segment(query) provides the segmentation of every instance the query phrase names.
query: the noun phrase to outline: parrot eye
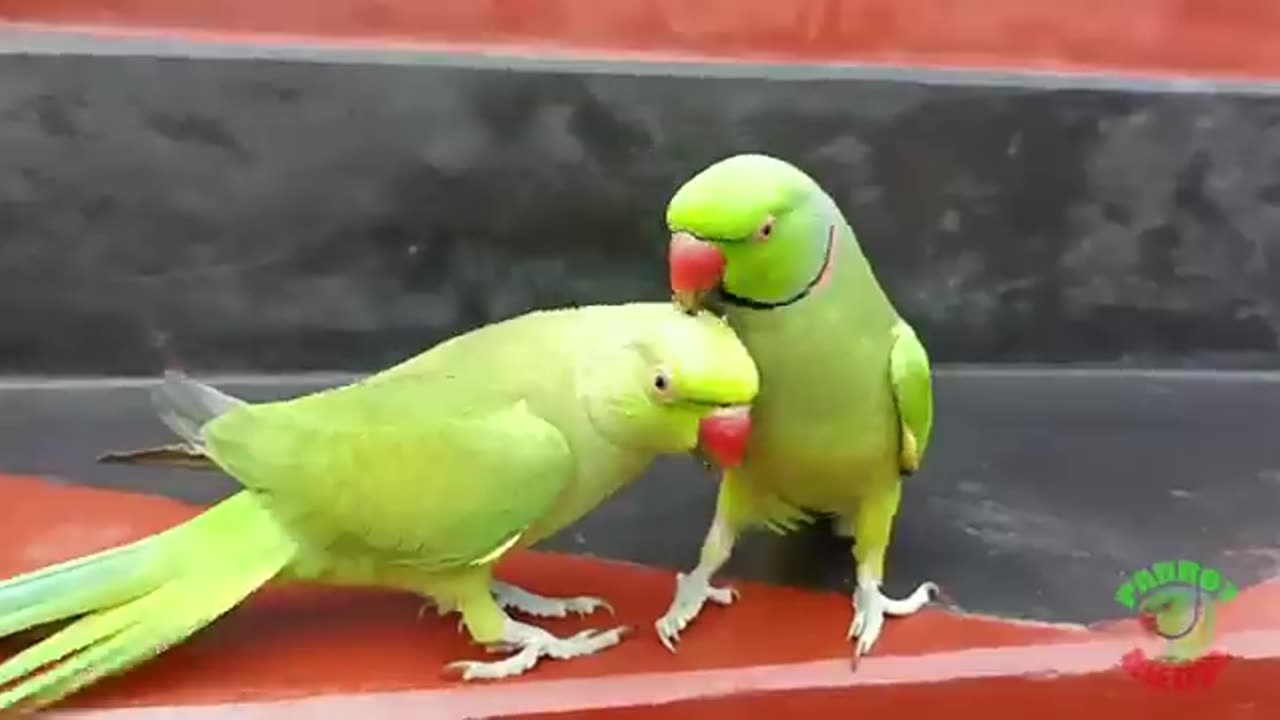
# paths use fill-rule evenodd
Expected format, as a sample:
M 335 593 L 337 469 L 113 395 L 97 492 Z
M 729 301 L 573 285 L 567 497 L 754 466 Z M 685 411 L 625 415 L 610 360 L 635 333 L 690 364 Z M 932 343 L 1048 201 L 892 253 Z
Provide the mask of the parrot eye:
M 775 222 L 775 217 L 770 216 L 759 229 L 756 234 L 757 240 L 762 241 L 767 240 L 771 235 L 773 231 Z
M 670 390 L 671 386 L 671 381 L 669 375 L 665 369 L 658 369 L 653 378 L 652 385 L 655 391 L 660 395 L 665 397 Z

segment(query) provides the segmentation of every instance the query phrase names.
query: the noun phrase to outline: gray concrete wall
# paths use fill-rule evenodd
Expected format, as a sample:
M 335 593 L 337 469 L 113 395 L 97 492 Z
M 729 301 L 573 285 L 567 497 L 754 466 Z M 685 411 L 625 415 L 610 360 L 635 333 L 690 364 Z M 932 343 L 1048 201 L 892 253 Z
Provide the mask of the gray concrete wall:
M 272 49 L 245 47 L 201 58 L 131 56 L 97 40 L 40 54 L 0 53 L 0 373 L 152 374 L 166 351 L 195 370 L 375 369 L 456 332 L 539 306 L 665 297 L 663 206 L 675 186 L 698 168 L 731 152 L 764 151 L 791 159 L 814 173 L 845 207 L 887 287 L 942 363 L 1085 362 L 1212 367 L 1276 367 L 1280 317 L 1280 98 L 1264 87 L 1190 89 L 1156 83 L 1072 88 L 1050 77 L 1010 81 L 957 74 L 876 76 L 792 68 L 786 78 L 761 79 L 774 71 L 739 66 L 701 79 L 677 68 L 526 64 L 503 68 L 462 67 L 422 56 L 254 57 Z

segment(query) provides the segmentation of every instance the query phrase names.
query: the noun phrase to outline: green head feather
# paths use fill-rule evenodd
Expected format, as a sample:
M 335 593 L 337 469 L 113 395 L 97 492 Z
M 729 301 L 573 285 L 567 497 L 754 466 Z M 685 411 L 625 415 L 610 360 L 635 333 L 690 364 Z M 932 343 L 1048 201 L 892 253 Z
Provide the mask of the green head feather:
M 692 316 L 672 310 L 680 318 L 657 325 L 654 332 L 642 338 L 636 345 L 642 354 L 668 371 L 670 387 L 668 394 L 674 401 L 698 405 L 730 405 L 747 404 L 753 401 L 758 390 L 759 378 L 756 365 L 737 335 L 724 320 L 709 312 L 701 312 Z
M 725 321 L 706 310 L 690 316 L 669 304 L 637 303 L 635 322 L 623 343 L 612 352 L 584 359 L 588 372 L 583 382 L 588 410 L 593 422 L 604 434 L 620 444 L 663 452 L 690 451 L 697 443 L 699 423 L 708 415 L 727 406 L 745 406 L 754 401 L 760 385 L 757 367 L 740 339 Z
M 687 232 L 697 238 L 718 245 L 725 257 L 724 288 L 737 295 L 765 302 L 780 302 L 802 291 L 822 271 L 829 239 L 849 229 L 833 200 L 810 176 L 788 162 L 762 154 L 743 154 L 726 158 L 702 170 L 680 186 L 668 204 L 666 219 L 671 232 Z

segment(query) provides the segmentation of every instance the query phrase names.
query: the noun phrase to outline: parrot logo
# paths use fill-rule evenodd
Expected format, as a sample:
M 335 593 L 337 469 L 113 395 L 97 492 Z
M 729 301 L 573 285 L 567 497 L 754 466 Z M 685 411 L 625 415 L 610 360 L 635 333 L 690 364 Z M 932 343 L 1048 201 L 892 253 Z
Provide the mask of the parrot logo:
M 1144 632 L 1163 641 L 1162 651 L 1150 656 L 1142 649 L 1134 649 L 1122 658 L 1121 667 L 1133 677 L 1155 688 L 1182 690 L 1211 687 L 1230 659 L 1229 655 L 1214 651 L 1216 607 L 1236 597 L 1237 587 L 1218 570 L 1189 560 L 1162 561 L 1134 572 L 1115 592 L 1115 601 L 1136 614 Z

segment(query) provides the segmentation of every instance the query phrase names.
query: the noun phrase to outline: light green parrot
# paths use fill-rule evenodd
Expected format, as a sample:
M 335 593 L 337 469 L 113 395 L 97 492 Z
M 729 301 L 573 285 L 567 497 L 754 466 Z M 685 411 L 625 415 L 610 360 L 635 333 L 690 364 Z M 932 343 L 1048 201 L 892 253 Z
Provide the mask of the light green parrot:
M 706 168 L 683 184 L 669 202 L 666 219 L 670 229 L 669 270 L 675 301 L 690 310 L 704 305 L 724 314 L 750 351 L 761 373 L 762 389 L 752 408 L 753 432 L 741 467 L 724 471 L 714 517 L 695 570 L 678 575 L 676 593 L 667 613 L 655 623 L 657 633 L 669 649 L 708 600 L 727 606 L 737 597 L 734 589 L 711 586 L 712 575 L 728 560 L 738 534 L 750 526 L 765 526 L 781 534 L 811 520 L 815 513 L 833 515 L 838 534 L 857 538 L 853 550 L 856 567 L 855 611 L 847 636 L 856 637 L 855 660 L 871 649 L 881 632 L 885 617 L 913 614 L 940 591 L 936 583 L 924 582 L 906 599 L 887 598 L 881 590 L 887 548 L 900 497 L 902 477 L 918 470 L 928 447 L 933 421 L 930 363 L 924 346 L 884 293 L 835 201 L 809 176 L 789 163 L 762 154 L 733 155 Z
M 48 705 L 104 676 L 124 671 L 201 629 L 271 579 L 394 588 L 424 595 L 445 611 L 458 610 L 473 642 L 515 651 L 503 661 L 452 663 L 463 678 L 499 678 L 527 671 L 542 657 L 567 658 L 594 653 L 620 642 L 625 627 L 562 638 L 507 616 L 502 605 L 542 615 L 586 612 L 605 604 L 596 598 L 548 599 L 492 579 L 494 565 L 513 550 L 533 545 L 579 519 L 643 470 L 659 454 L 701 449 L 730 466 L 739 459 L 751 426 L 747 406 L 757 393 L 758 375 L 752 360 L 728 325 L 710 313 L 690 317 L 661 301 L 534 312 L 468 332 L 363 381 L 285 401 L 248 404 L 178 374 L 168 374 L 152 397 L 169 428 L 239 481 L 244 489 L 180 526 L 138 541 L 0 582 L 0 637 L 66 618 L 80 618 L 0 665 L 0 710 Z
M 1167 662 L 1184 663 L 1195 661 L 1210 651 L 1215 639 L 1215 599 L 1197 586 L 1175 584 L 1160 587 L 1144 598 L 1139 605 L 1139 621 L 1144 629 L 1166 641 L 1166 646 L 1159 657 Z

